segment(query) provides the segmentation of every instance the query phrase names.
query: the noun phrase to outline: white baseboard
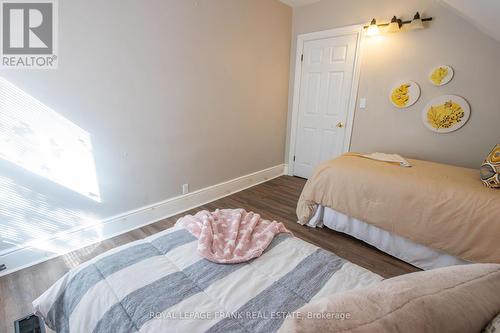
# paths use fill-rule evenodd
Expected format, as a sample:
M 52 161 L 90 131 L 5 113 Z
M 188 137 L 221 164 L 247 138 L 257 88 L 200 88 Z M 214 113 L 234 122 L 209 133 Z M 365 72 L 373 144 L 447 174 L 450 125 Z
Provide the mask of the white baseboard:
M 169 217 L 240 191 L 285 174 L 287 166 L 282 164 L 208 187 L 183 195 L 172 198 L 114 216 L 89 225 L 58 234 L 51 238 L 40 242 L 32 242 L 7 253 L 0 255 L 0 262 L 6 265 L 7 269 L 0 272 L 0 277 L 70 252 L 99 242 Z

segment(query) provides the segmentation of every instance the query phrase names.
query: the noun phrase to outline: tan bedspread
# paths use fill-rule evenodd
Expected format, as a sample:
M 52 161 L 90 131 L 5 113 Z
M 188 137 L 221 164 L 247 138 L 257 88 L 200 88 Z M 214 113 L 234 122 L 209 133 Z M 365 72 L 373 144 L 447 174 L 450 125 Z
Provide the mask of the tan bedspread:
M 413 167 L 405 168 L 384 162 L 375 161 L 350 154 L 346 154 L 338 158 L 321 164 L 306 184 L 298 201 L 297 212 L 301 225 L 307 223 L 315 211 L 317 203 L 413 241 L 472 262 L 481 262 L 500 263 L 500 190 L 485 188 L 480 180 L 478 170 L 458 167 L 418 160 L 408 159 Z

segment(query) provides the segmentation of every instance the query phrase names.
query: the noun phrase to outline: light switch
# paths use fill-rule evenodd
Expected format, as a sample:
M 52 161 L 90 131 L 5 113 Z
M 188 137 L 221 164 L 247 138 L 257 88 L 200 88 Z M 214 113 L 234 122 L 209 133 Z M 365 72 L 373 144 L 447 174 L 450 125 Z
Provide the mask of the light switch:
M 359 101 L 359 108 L 361 109 L 365 109 L 366 107 L 366 98 L 362 97 L 364 98 L 360 98 Z

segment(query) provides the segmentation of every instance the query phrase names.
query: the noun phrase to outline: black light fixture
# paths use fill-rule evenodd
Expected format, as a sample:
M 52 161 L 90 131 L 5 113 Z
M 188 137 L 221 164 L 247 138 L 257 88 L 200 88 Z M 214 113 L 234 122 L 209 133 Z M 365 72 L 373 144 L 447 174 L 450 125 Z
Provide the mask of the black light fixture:
M 371 36 L 379 33 L 379 27 L 383 27 L 388 26 L 387 32 L 396 32 L 400 31 L 403 25 L 408 25 L 407 30 L 413 30 L 420 29 L 424 28 L 423 22 L 434 20 L 432 17 L 421 18 L 420 14 L 418 11 L 414 16 L 413 20 L 403 21 L 395 16 L 392 18 L 390 23 L 379 23 L 378 25 L 374 17 L 369 25 L 363 27 L 367 30 L 367 35 Z

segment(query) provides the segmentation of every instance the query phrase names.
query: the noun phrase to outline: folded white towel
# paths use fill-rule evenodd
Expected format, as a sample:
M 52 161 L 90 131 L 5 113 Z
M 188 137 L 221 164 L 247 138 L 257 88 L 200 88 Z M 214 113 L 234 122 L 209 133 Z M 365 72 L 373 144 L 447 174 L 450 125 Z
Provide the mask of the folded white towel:
M 397 154 L 390 154 L 382 153 L 374 152 L 376 153 L 364 154 L 360 155 L 362 156 L 371 159 L 375 160 L 388 162 L 393 163 L 397 163 L 402 167 L 411 167 L 411 164 L 405 159 L 401 156 Z

